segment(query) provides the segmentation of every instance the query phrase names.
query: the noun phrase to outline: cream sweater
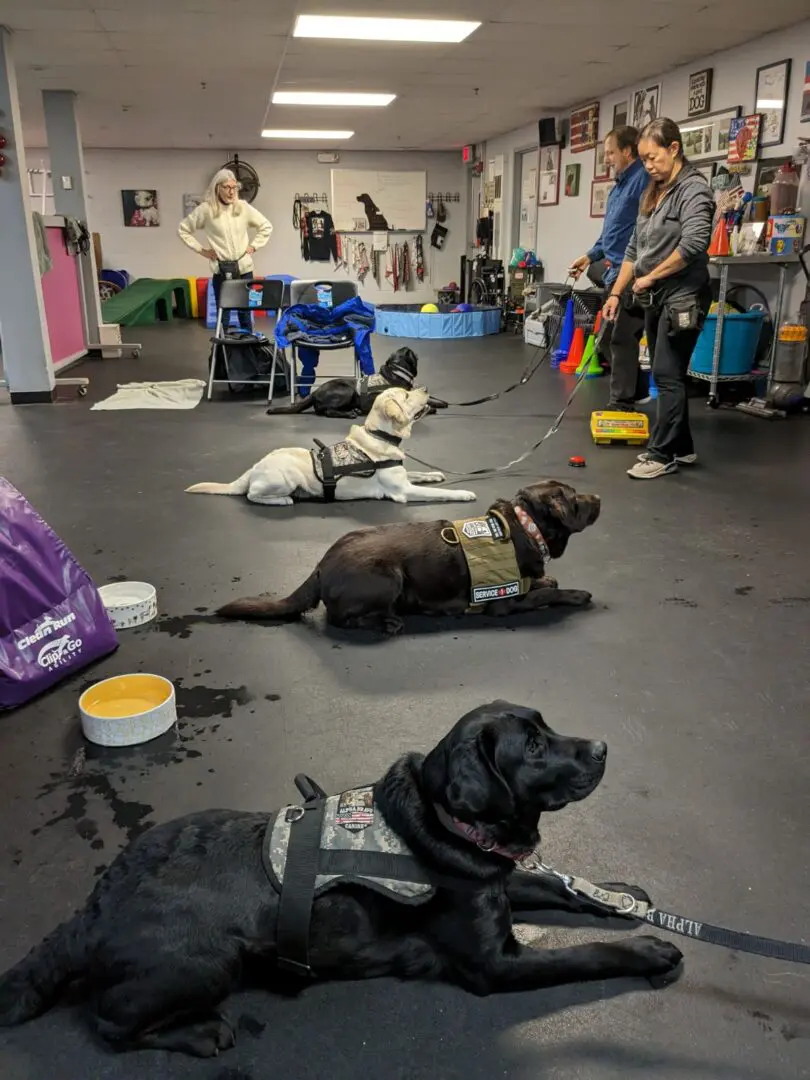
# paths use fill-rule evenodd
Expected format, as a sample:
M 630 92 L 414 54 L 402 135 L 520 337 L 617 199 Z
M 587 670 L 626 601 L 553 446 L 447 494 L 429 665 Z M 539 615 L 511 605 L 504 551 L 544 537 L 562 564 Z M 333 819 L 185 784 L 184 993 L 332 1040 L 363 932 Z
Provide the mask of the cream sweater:
M 198 253 L 205 248 L 213 249 L 219 259 L 239 262 L 240 273 L 247 274 L 254 271 L 253 258 L 245 252 L 251 246 L 257 250 L 267 244 L 272 232 L 272 225 L 265 217 L 248 203 L 240 200 L 238 204 L 242 213 L 234 214 L 234 206 L 222 206 L 217 216 L 212 215 L 208 203 L 202 203 L 179 224 L 178 233 L 185 244 Z M 203 231 L 206 241 L 204 245 L 199 242 L 194 234 Z M 218 262 L 210 262 L 212 273 L 218 272 Z M 249 229 L 256 229 L 253 239 L 249 236 Z

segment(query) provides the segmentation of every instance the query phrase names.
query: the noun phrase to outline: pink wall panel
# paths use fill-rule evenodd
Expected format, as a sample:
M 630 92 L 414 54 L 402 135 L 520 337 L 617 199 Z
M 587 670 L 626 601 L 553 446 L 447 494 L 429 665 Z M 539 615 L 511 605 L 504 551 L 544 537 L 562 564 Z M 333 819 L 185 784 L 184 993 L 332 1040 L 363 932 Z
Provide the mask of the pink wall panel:
M 79 281 L 77 258 L 67 251 L 62 229 L 58 227 L 47 227 L 47 236 L 53 266 L 42 278 L 42 290 L 53 362 L 55 367 L 63 360 L 85 350 L 86 346 Z

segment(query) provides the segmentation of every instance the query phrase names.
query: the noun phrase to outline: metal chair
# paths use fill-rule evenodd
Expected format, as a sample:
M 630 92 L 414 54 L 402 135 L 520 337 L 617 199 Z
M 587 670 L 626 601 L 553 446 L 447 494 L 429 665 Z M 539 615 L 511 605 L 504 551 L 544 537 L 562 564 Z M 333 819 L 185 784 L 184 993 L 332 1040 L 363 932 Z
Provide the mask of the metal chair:
M 357 284 L 351 281 L 318 280 L 295 280 L 290 285 L 290 306 L 318 303 L 318 286 L 327 286 L 331 289 L 334 308 L 358 295 Z M 292 344 L 291 369 L 292 397 L 298 385 L 298 364 L 297 345 L 309 345 L 321 352 L 352 349 L 354 358 L 353 377 L 359 379 L 362 374 L 354 349 L 354 335 L 347 335 L 346 339 L 336 342 L 322 342 L 315 339 L 309 341 L 302 337 Z M 314 380 L 331 378 L 335 375 L 315 375 Z
M 211 339 L 212 350 L 207 393 L 207 399 L 211 399 L 214 385 L 238 381 L 231 377 L 228 362 L 228 350 L 270 343 L 270 338 L 262 339 L 255 335 L 233 336 L 223 336 L 223 313 L 227 310 L 248 310 L 252 312 L 272 313 L 277 319 L 282 307 L 286 283 L 278 279 L 269 278 L 250 280 L 245 279 L 225 280 L 221 287 L 214 335 Z M 251 380 L 255 385 L 268 385 L 268 402 L 272 401 L 275 376 L 279 351 L 277 344 L 273 338 L 272 364 L 269 379 Z M 294 397 L 294 377 L 288 374 L 287 381 L 292 403 Z M 219 357 L 224 367 L 226 378 L 216 378 Z

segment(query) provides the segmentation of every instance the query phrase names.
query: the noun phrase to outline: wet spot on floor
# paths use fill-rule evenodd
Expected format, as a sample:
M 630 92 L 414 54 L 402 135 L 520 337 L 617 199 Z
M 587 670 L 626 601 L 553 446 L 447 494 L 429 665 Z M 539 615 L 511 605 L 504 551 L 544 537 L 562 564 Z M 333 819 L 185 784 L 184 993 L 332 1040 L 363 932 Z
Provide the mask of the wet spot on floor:
M 149 817 L 155 811 L 151 805 L 134 800 L 123 799 L 113 786 L 108 776 L 99 772 L 86 772 L 81 776 L 67 782 L 72 789 L 67 796 L 64 808 L 31 832 L 35 837 L 42 829 L 51 827 L 63 821 L 74 821 L 78 832 L 82 835 L 80 824 L 86 831 L 88 796 L 93 795 L 105 802 L 111 811 L 114 825 L 125 835 L 127 841 L 131 841 L 155 823 Z M 43 786 L 39 798 L 53 793 L 62 788 L 64 781 L 57 780 Z M 91 833 L 95 839 L 97 829 Z
M 241 581 L 241 577 L 239 576 L 233 576 L 231 580 L 233 584 L 240 583 Z
M 678 597 L 666 597 L 663 602 L 669 604 L 675 604 L 684 607 L 693 608 L 697 608 L 698 606 L 697 602 L 686 598 Z
M 265 695 L 265 699 L 269 701 L 273 701 L 273 702 L 281 700 L 281 694 L 272 693 Z
M 787 597 L 773 598 L 768 602 L 775 605 L 795 606 L 801 604 L 810 603 L 810 596 L 791 596 Z
M 234 707 L 248 705 L 254 699 L 245 686 L 231 687 L 211 687 L 200 684 L 194 686 L 184 687 L 182 677 L 175 680 L 178 717 L 185 721 L 201 718 L 219 717 L 232 718 Z
M 747 585 L 749 586 L 744 586 L 736 587 L 734 591 L 736 595 L 743 596 L 747 596 L 754 590 L 753 586 Z
M 127 575 L 123 574 L 115 575 L 107 577 L 107 583 L 117 583 L 127 581 L 128 579 Z
M 228 621 L 214 615 L 201 614 L 207 609 L 197 609 L 197 613 L 189 615 L 173 616 L 166 615 L 160 617 L 153 625 L 157 631 L 182 639 L 189 639 L 195 626 L 205 624 L 223 624 Z
M 201 606 L 203 607 L 195 607 L 194 610 L 197 613 L 204 613 L 208 611 L 207 607 Z

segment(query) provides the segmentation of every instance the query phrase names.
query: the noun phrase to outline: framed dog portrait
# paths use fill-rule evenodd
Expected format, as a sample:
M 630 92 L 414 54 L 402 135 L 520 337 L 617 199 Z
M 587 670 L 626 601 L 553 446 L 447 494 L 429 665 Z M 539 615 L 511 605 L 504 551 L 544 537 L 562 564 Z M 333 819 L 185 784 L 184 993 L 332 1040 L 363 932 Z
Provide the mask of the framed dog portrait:
M 154 189 L 122 189 L 121 193 L 124 224 L 127 227 L 156 227 L 160 225 L 160 217 L 158 203 L 158 192 Z
M 581 165 L 578 163 L 570 163 L 566 165 L 565 174 L 565 185 L 564 192 L 566 197 L 575 197 L 579 196 L 580 186 Z
M 648 123 L 656 119 L 660 114 L 660 107 L 661 87 L 660 83 L 635 91 L 633 98 L 633 124 L 640 133 Z
M 606 179 L 610 177 L 610 168 L 606 162 L 604 140 L 600 140 L 595 147 L 594 164 L 594 179 Z

